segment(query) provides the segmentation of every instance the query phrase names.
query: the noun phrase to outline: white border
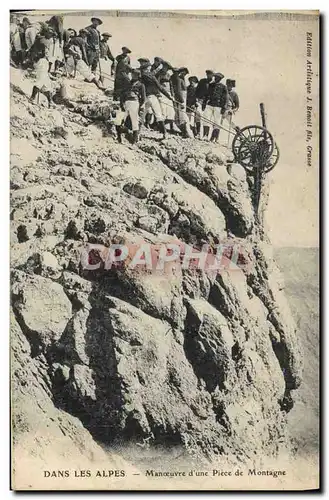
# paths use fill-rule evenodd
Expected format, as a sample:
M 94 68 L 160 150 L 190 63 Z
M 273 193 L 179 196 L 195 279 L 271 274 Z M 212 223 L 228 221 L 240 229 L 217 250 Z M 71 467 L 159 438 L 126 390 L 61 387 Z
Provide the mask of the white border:
M 9 9 L 13 9 L 70 10 L 99 10 L 115 9 L 120 10 L 197 10 L 201 9 L 206 10 L 247 10 L 320 10 L 324 16 L 328 15 L 328 2 L 324 0 L 314 2 L 302 0 L 287 0 L 251 1 L 233 0 L 222 2 L 215 0 L 204 0 L 200 2 L 193 0 L 140 0 L 139 2 L 126 0 L 98 1 L 96 5 L 91 4 L 90 0 L 80 0 L 76 3 L 69 0 L 61 0 L 51 3 L 40 0 L 29 2 L 25 0 L 18 2 L 9 2 L 3 1 L 0 6 L 1 68 L 2 73 L 0 98 L 1 122 L 1 150 L 2 154 L 0 196 L 0 232 L 2 239 L 0 248 L 1 254 L 1 286 L 0 290 L 1 298 L 1 333 L 3 340 L 0 351 L 1 361 L 0 365 L 2 370 L 0 381 L 2 410 L 0 428 L 2 432 L 0 452 L 1 460 L 0 489 L 2 499 L 10 498 L 14 492 L 9 492 L 9 411 L 8 407 L 9 397 L 9 314 L 8 310 L 9 286 L 9 146 L 9 94 L 8 90 L 9 76 Z M 328 204 L 325 200 L 328 196 L 329 190 L 329 175 L 323 176 L 324 184 L 323 188 L 325 206 L 323 216 L 324 220 L 323 229 L 328 215 Z M 326 68 L 328 50 L 328 36 L 323 36 L 325 59 L 322 66 L 323 75 Z M 325 324 L 323 324 L 322 347 L 327 355 L 328 343 L 325 342 Z M 328 104 L 327 100 L 325 108 L 320 111 L 325 114 L 323 125 L 326 131 Z M 328 442 L 326 434 L 322 449 L 325 456 L 328 449 Z M 323 482 L 328 474 L 327 464 L 325 462 L 322 473 Z M 323 305 L 324 311 L 329 309 L 329 299 L 326 295 Z M 325 172 L 327 165 L 326 159 L 323 154 L 322 172 Z M 122 498 L 127 495 L 111 493 L 111 497 Z M 323 386 L 327 378 L 327 373 L 322 373 L 322 380 Z M 326 413 L 326 408 L 323 401 L 323 425 Z M 328 389 L 324 387 L 325 402 L 327 401 Z M 325 18 L 323 33 L 328 26 L 328 20 Z M 87 497 L 96 497 L 97 493 L 89 493 Z M 328 282 L 328 268 L 326 268 L 325 277 Z M 134 497 L 144 497 L 144 494 L 135 494 Z M 325 146 L 327 134 L 323 138 L 323 146 Z M 38 494 L 29 494 L 30 499 Z M 235 494 L 235 497 L 242 497 L 242 494 Z M 322 245 L 326 243 L 323 235 Z M 230 496 L 222 492 L 221 496 Z M 70 494 L 62 494 L 64 498 Z M 325 258 L 327 252 L 323 250 Z M 324 370 L 327 363 L 323 363 Z M 177 496 L 171 495 L 172 499 Z

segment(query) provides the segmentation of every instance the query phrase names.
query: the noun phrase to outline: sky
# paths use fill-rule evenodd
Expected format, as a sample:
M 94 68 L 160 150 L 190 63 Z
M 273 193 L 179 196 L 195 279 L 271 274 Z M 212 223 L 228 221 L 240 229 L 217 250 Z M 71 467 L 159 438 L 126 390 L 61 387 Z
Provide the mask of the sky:
M 192 74 L 202 77 L 207 68 L 222 72 L 226 77 L 236 79 L 241 108 L 234 121 L 241 127 L 250 124 L 260 124 L 259 103 L 264 102 L 267 114 L 267 127 L 274 137 L 280 149 L 280 161 L 269 176 L 270 195 L 266 218 L 266 230 L 274 246 L 318 246 L 319 172 L 317 143 L 319 122 L 317 97 L 318 93 L 318 29 L 317 18 L 309 15 L 303 20 L 299 17 L 279 20 L 277 16 L 273 19 L 241 19 L 237 16 L 229 18 L 225 17 L 189 19 L 185 17 L 177 18 L 140 16 L 135 12 L 134 16 L 111 16 L 101 15 L 103 22 L 100 31 L 109 31 L 112 35 L 110 45 L 114 55 L 120 54 L 123 44 L 132 50 L 132 64 L 138 66 L 137 58 L 160 56 L 170 61 L 173 66 L 187 66 Z M 306 32 L 313 32 L 312 63 L 313 72 L 312 97 L 313 140 L 309 143 L 313 147 L 311 167 L 307 165 L 306 156 L 306 70 L 308 57 L 306 53 Z M 88 25 L 93 11 L 86 16 L 64 14 L 64 27 L 79 29 Z

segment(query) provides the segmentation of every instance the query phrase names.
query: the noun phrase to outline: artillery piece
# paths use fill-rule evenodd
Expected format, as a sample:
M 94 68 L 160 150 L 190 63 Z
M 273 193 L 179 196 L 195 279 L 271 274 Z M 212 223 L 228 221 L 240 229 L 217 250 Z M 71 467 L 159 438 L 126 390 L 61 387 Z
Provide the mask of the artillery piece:
M 266 127 L 264 106 L 261 102 L 260 107 L 262 122 L 262 126 L 256 125 L 249 125 L 242 128 L 235 126 L 235 135 L 232 142 L 232 150 L 234 157 L 234 161 L 238 163 L 246 169 L 247 173 L 252 174 L 255 168 L 261 168 L 263 173 L 268 173 L 275 167 L 279 160 L 280 154 L 278 146 L 273 137 Z

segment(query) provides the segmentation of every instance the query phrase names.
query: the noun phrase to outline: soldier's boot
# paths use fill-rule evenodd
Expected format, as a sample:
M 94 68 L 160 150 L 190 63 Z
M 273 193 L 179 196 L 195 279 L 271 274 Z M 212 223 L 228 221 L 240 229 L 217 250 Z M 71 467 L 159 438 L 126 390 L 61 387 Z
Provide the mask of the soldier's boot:
M 33 86 L 32 93 L 31 98 L 30 96 L 30 100 L 33 104 L 35 100 L 35 99 L 38 95 L 39 93 L 39 89 L 35 86 Z
M 139 132 L 137 131 L 133 131 L 132 140 L 132 144 L 136 144 L 138 142 L 139 136 Z
M 214 129 L 212 133 L 211 141 L 214 142 L 218 142 L 219 134 L 220 130 L 219 132 L 219 129 Z
M 52 94 L 50 91 L 45 91 L 47 92 L 44 92 L 45 97 L 46 96 L 48 103 L 48 107 L 50 108 L 55 106 L 55 102 L 53 101 Z
M 180 125 L 180 129 L 182 133 L 182 137 L 185 138 L 189 137 L 188 136 L 187 125 L 188 124 L 184 123 Z
M 163 121 L 159 121 L 158 124 L 159 131 L 163 134 L 163 138 L 165 139 L 167 135 L 167 133 L 164 122 Z
M 203 129 L 203 138 L 208 138 L 210 127 L 208 126 L 204 126 Z
M 149 130 L 151 122 L 152 118 L 152 114 L 151 113 L 147 113 L 145 117 L 145 124 L 146 128 L 148 128 Z
M 116 125 L 116 127 L 117 139 L 120 144 L 122 143 L 122 135 L 121 135 L 122 133 L 121 126 Z
M 212 134 L 210 140 L 212 142 L 216 142 L 217 136 L 217 130 L 215 129 L 213 129 Z

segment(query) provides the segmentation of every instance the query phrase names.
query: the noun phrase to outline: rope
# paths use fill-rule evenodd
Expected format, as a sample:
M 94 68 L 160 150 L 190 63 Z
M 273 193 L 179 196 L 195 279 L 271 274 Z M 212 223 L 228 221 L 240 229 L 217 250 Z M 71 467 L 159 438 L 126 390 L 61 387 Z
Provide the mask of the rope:
M 226 128 L 207 118 L 201 117 L 201 121 L 220 128 L 221 129 L 232 135 L 238 131 L 238 127 L 233 123 L 231 118 L 231 125 L 229 129 Z M 107 76 L 107 79 L 114 82 L 115 80 L 112 76 L 107 73 L 103 71 L 102 72 L 101 74 Z M 186 111 L 190 111 L 195 112 L 196 110 L 190 107 L 186 107 Z M 175 100 L 171 101 L 178 105 L 179 105 L 183 104 Z M 166 104 L 174 109 L 176 108 L 172 105 L 168 103 L 169 104 Z M 235 132 L 232 132 L 232 128 L 233 130 Z

